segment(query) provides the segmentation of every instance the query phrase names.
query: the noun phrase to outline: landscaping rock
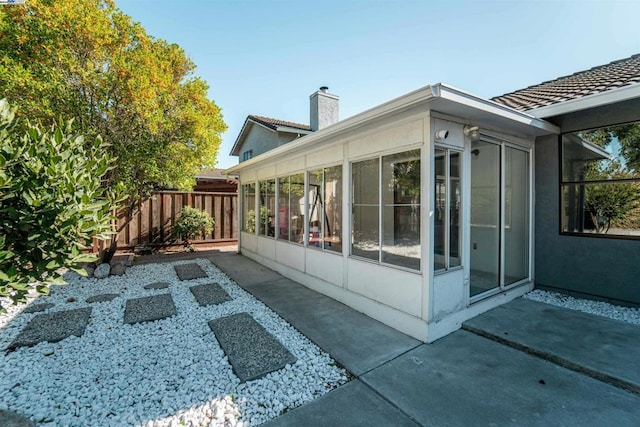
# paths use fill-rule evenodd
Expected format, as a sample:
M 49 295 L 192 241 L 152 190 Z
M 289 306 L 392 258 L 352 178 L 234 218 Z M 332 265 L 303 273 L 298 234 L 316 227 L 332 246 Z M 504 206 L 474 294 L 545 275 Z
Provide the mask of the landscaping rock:
M 109 275 L 111 270 L 111 266 L 107 263 L 103 263 L 98 266 L 95 270 L 93 274 L 95 278 L 101 279 L 105 278 Z
M 148 284 L 144 286 L 144 289 L 151 290 L 165 289 L 169 287 L 171 283 L 167 282 L 156 282 L 154 283 Z
M 124 274 L 125 272 L 125 268 L 124 264 L 117 262 L 119 263 L 114 263 L 111 267 L 110 274 L 120 276 Z
M 112 294 L 108 293 L 110 294 L 105 294 L 95 295 L 88 298 L 86 300 L 87 303 L 94 303 L 107 302 L 111 301 L 119 296 L 119 294 Z
M 7 427 L 34 427 L 35 425 L 31 420 L 21 415 L 11 411 L 0 410 L 0 426 Z
M 32 304 L 23 310 L 23 313 L 36 313 L 44 311 L 49 308 L 54 306 L 54 304 L 52 303 L 41 303 L 37 304 Z
M 87 273 L 87 278 L 91 278 L 95 276 L 94 275 L 95 268 L 91 266 L 86 266 L 85 269 Z

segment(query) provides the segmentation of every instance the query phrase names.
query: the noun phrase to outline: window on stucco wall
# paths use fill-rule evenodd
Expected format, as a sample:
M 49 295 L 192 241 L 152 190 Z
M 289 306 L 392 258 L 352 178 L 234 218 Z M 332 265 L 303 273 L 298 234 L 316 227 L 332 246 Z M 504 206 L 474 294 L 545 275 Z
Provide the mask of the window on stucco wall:
M 352 163 L 352 237 L 351 254 L 383 263 L 399 266 L 415 270 L 420 270 L 421 248 L 420 217 L 420 150 L 412 150 L 404 152 Z
M 565 134 L 561 138 L 561 233 L 565 234 L 636 239 L 640 239 L 640 121 L 626 124 Z

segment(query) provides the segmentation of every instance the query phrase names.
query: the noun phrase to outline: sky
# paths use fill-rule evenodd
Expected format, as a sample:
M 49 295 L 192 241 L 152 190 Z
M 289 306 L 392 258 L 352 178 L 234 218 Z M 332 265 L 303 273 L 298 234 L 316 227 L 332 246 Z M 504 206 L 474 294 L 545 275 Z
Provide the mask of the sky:
M 321 86 L 329 86 L 329 92 L 340 96 L 340 120 L 344 119 L 429 84 L 442 82 L 486 98 L 499 95 L 640 53 L 640 0 L 454 1 L 328 0 L 322 1 L 290 0 L 116 0 L 118 7 L 144 26 L 148 34 L 178 44 L 197 65 L 195 74 L 210 84 L 209 96 L 221 109 L 228 129 L 224 134 L 216 166 L 224 169 L 237 164 L 239 158 L 228 155 L 248 114 L 253 114 L 309 124 L 309 96 Z

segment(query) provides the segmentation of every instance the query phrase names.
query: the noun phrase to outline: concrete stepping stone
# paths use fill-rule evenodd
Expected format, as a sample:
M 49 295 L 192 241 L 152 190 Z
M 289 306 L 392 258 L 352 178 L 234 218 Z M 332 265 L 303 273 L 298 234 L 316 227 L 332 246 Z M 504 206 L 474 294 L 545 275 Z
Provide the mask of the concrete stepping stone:
M 23 310 L 23 313 L 36 313 L 44 311 L 49 308 L 54 306 L 56 304 L 50 303 L 40 303 L 36 304 L 32 304 Z
M 174 302 L 170 294 L 162 294 L 153 296 L 127 300 L 126 303 L 124 317 L 124 323 L 129 324 L 158 320 L 166 318 L 177 314 Z
M 42 341 L 57 342 L 62 340 L 72 335 L 79 336 L 83 336 L 92 311 L 91 307 L 82 308 L 55 312 L 47 314 L 40 314 L 34 317 L 20 333 L 7 349 L 11 351 L 21 346 L 32 346 Z
M 171 283 L 167 282 L 156 282 L 154 283 L 148 284 L 144 286 L 144 289 L 150 290 L 165 289 L 169 287 Z
M 173 266 L 180 280 L 189 280 L 208 277 L 204 271 L 198 264 L 194 263 L 190 263 L 188 264 L 184 264 Z
M 0 426 L 7 427 L 35 427 L 35 425 L 30 419 L 19 414 L 11 411 L 4 410 L 0 410 Z
M 219 284 L 215 283 L 207 284 L 195 286 L 189 288 L 191 292 L 200 306 L 215 305 L 232 300 L 232 299 L 225 290 L 221 288 Z
M 92 296 L 86 299 L 87 304 L 88 303 L 94 303 L 107 302 L 111 301 L 119 296 L 119 294 L 112 294 L 106 293 L 108 294 L 101 294 Z
M 281 369 L 286 365 L 295 363 L 297 359 L 272 335 L 267 331 L 247 313 L 240 313 L 209 321 L 208 323 L 229 360 L 235 373 L 242 382 L 258 379 L 271 372 Z

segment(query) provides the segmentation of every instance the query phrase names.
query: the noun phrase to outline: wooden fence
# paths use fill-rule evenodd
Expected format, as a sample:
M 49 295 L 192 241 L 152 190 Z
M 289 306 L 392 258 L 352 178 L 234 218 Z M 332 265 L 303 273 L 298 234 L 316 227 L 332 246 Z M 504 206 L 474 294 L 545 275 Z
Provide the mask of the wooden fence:
M 172 229 L 184 206 L 189 206 L 208 212 L 215 222 L 214 230 L 210 234 L 201 236 L 195 239 L 193 243 L 212 243 L 236 241 L 238 233 L 237 214 L 237 194 L 231 193 L 193 192 L 162 191 L 154 193 L 152 197 L 143 203 L 140 210 L 129 224 L 117 236 L 119 249 L 133 248 L 137 246 L 164 246 L 180 243 L 173 234 Z M 125 219 L 118 219 L 118 226 L 124 223 Z

